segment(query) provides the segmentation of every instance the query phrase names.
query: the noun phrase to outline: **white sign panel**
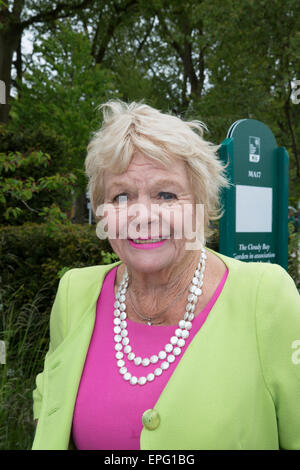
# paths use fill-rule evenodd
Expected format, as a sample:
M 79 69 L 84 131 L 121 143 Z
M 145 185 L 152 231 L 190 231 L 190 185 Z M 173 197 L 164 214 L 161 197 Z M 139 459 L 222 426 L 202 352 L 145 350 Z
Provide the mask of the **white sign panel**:
M 265 232 L 272 232 L 272 198 L 273 200 L 272 188 L 241 185 L 236 185 L 236 232 L 245 232 L 250 233 Z

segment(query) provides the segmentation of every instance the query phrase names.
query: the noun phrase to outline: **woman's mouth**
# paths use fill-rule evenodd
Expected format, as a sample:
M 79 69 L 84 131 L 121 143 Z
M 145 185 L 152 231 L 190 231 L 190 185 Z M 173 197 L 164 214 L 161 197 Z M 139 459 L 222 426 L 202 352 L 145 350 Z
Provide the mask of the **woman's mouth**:
M 136 248 L 141 249 L 153 249 L 159 247 L 163 245 L 167 239 L 167 237 L 160 237 L 162 238 L 157 238 L 153 239 L 149 238 L 150 239 L 130 239 L 128 240 L 130 245 Z

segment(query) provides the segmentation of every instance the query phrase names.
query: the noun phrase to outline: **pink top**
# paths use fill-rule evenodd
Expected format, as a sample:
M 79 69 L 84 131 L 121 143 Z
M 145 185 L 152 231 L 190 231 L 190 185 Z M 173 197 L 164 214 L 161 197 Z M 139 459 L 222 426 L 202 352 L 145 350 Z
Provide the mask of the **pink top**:
M 72 431 L 74 444 L 78 450 L 140 450 L 140 435 L 143 427 L 142 416 L 145 410 L 153 408 L 192 339 L 202 326 L 216 301 L 225 283 L 228 273 L 227 269 L 212 298 L 203 310 L 195 317 L 190 334 L 181 353 L 163 374 L 155 378 L 153 382 L 148 382 L 144 385 L 132 385 L 123 378 L 116 363 L 113 325 L 114 285 L 117 267 L 109 271 L 106 276 L 98 299 L 95 324 L 80 383 L 74 410 Z M 173 325 L 164 326 L 154 325 L 150 326 L 127 319 L 127 328 L 131 346 L 136 356 L 149 357 L 163 349 L 173 335 L 177 327 Z M 159 366 L 160 362 L 145 367 L 141 365 L 137 366 L 126 358 L 125 365 L 130 373 L 138 377 L 145 376 Z

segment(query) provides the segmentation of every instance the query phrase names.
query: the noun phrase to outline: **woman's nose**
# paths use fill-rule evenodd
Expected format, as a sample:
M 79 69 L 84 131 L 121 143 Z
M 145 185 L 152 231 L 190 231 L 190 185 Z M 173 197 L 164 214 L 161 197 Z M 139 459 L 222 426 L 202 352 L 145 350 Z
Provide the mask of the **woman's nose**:
M 137 199 L 137 202 L 129 207 L 129 217 L 133 222 L 136 228 L 139 233 L 141 238 L 145 237 L 146 238 L 155 236 L 155 232 L 159 229 L 159 208 L 158 204 L 154 204 L 149 197 L 142 196 Z M 160 235 L 158 233 L 156 236 Z

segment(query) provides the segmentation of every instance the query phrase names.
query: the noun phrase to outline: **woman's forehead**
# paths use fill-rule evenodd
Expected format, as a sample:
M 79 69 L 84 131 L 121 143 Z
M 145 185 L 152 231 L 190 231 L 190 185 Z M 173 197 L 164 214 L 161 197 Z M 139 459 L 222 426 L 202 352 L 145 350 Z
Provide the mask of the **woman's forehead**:
M 134 181 L 139 182 L 148 181 L 150 177 L 154 181 L 159 180 L 164 183 L 169 180 L 180 181 L 183 183 L 187 178 L 187 173 L 185 163 L 179 160 L 174 160 L 167 166 L 164 164 L 140 153 L 135 153 L 127 169 L 121 173 L 107 169 L 104 174 L 104 179 L 107 184 L 120 183 L 122 182 L 129 183 Z

